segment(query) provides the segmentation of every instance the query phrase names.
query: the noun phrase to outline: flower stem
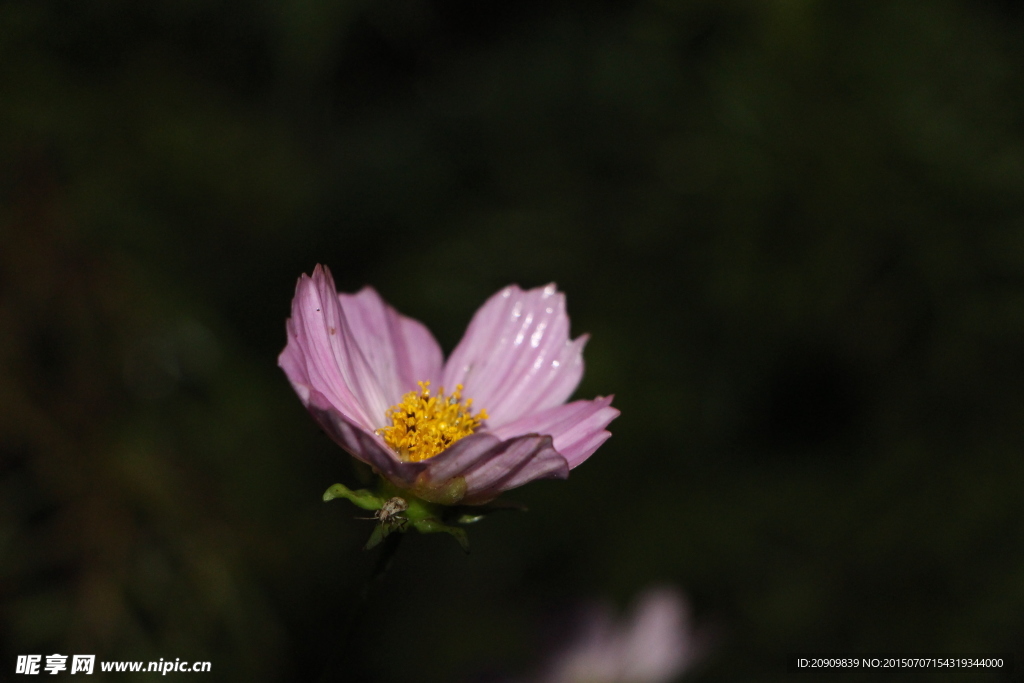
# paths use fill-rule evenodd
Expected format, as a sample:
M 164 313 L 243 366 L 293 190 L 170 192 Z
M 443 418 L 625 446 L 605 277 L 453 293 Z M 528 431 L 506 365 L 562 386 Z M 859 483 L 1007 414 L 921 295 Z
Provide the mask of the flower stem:
M 328 661 L 319 679 L 319 683 L 332 683 L 338 681 L 351 680 L 351 669 L 345 665 L 355 660 L 345 655 L 351 650 L 358 625 L 362 622 L 366 612 L 372 586 L 385 575 L 390 568 L 402 539 L 405 533 L 391 533 L 381 542 L 381 549 L 371 572 L 361 585 L 348 622 L 341 634 L 334 654 Z

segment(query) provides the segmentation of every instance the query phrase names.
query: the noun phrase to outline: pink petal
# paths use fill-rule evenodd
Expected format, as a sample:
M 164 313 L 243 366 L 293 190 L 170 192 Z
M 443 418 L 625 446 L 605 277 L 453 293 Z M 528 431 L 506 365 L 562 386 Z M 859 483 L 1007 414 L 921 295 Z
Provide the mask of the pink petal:
M 355 295 L 340 294 L 339 299 L 352 336 L 382 390 L 384 402 L 382 413 L 400 401 L 403 394 L 416 389 L 419 381 L 438 382 L 443 364 L 443 353 L 429 330 L 420 322 L 401 315 L 386 303 L 372 287 L 365 287 Z
M 464 385 L 463 396 L 473 398 L 476 409 L 486 409 L 490 417 L 488 423 L 491 428 L 499 427 L 523 416 L 562 404 L 573 392 L 581 379 L 583 370 L 582 351 L 587 336 L 570 341 L 568 316 L 565 311 L 565 297 L 552 285 L 525 291 L 513 285 L 492 296 L 477 312 L 444 368 L 443 385 L 449 392 L 459 383 Z
M 564 649 L 556 652 L 553 659 L 548 665 L 546 674 L 536 679 L 541 683 L 571 683 L 579 681 L 616 681 L 617 655 L 617 626 L 608 607 L 604 605 L 599 605 L 586 610 L 580 617 L 577 633 L 565 643 Z
M 287 323 L 288 343 L 278 361 L 302 400 L 308 405 L 310 390 L 317 391 L 348 420 L 371 433 L 386 423 L 385 412 L 407 391 L 414 389 L 417 381 L 435 378 L 440 375 L 442 356 L 437 343 L 423 325 L 394 311 L 369 287 L 354 295 L 338 295 L 328 268 L 317 266 L 312 277 L 302 276 L 297 284 L 291 317 Z
M 580 630 L 564 649 L 556 654 L 544 674 L 534 679 L 543 683 L 571 683 L 579 681 L 592 681 L 646 683 L 668 683 L 675 680 L 699 658 L 686 601 L 678 591 L 667 587 L 648 591 L 636 604 L 628 621 L 614 622 L 605 605 L 592 609 L 580 623 Z
M 650 590 L 638 600 L 630 624 L 622 632 L 620 672 L 623 680 L 662 682 L 674 680 L 696 658 L 687 602 L 677 590 L 667 587 Z
M 495 497 L 503 491 L 517 487 L 535 479 L 550 478 L 567 478 L 569 470 L 566 460 L 553 448 L 550 437 L 532 434 L 503 441 L 492 434 L 481 432 L 462 439 L 434 458 L 427 461 L 427 467 L 423 474 L 428 483 L 439 485 L 456 477 L 465 477 L 467 485 L 466 496 L 462 502 L 466 504 L 482 503 Z
M 292 306 L 292 316 L 286 323 L 288 342 L 279 359 L 279 364 L 285 372 L 299 396 L 308 407 L 310 392 L 315 390 L 328 400 L 331 405 L 355 423 L 371 431 L 376 428 L 378 419 L 371 415 L 362 396 L 362 390 L 354 375 L 354 364 L 364 368 L 366 364 L 351 341 L 345 341 L 347 325 L 329 271 L 317 265 L 312 278 L 304 275 L 299 278 Z M 369 374 L 363 369 L 362 376 Z
M 426 467 L 426 463 L 411 463 L 401 462 L 390 449 L 375 435 L 367 431 L 335 409 L 327 398 L 316 390 L 311 390 L 306 408 L 330 437 L 353 456 L 374 468 L 379 474 L 400 487 L 407 488 L 411 486 L 420 472 Z
M 497 437 L 505 439 L 518 435 L 532 433 L 552 436 L 554 448 L 567 460 L 570 468 L 574 468 L 587 459 L 611 434 L 604 428 L 621 413 L 610 405 L 613 397 L 600 397 L 593 400 L 580 400 L 531 414 L 492 430 Z

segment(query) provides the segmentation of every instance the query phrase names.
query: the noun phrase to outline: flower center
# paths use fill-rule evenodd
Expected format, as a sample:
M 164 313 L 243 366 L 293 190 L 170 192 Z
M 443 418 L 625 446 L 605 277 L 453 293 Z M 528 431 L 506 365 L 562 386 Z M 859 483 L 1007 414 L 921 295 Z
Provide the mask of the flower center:
M 398 455 L 402 461 L 417 462 L 436 456 L 458 440 L 473 433 L 488 416 L 484 409 L 476 415 L 471 414 L 472 399 L 462 399 L 461 393 L 463 386 L 458 384 L 451 396 L 445 397 L 443 386 L 437 396 L 431 396 L 428 382 L 419 382 L 420 392 L 412 391 L 403 396 L 401 402 L 389 409 L 386 414 L 393 426 L 380 428 L 376 431 Z

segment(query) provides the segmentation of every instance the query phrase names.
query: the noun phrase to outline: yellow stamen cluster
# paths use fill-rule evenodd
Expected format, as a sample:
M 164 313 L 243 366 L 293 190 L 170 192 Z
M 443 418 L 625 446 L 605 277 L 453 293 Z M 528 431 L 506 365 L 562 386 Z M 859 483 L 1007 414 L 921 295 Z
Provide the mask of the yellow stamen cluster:
M 392 426 L 377 430 L 384 440 L 398 455 L 402 461 L 417 462 L 436 456 L 456 441 L 473 433 L 488 416 L 484 409 L 476 415 L 471 414 L 472 399 L 462 399 L 461 393 L 463 386 L 459 384 L 449 398 L 445 396 L 443 386 L 437 396 L 430 396 L 429 382 L 419 382 L 420 392 L 412 391 L 403 396 L 401 402 L 389 409 L 386 416 L 392 421 Z

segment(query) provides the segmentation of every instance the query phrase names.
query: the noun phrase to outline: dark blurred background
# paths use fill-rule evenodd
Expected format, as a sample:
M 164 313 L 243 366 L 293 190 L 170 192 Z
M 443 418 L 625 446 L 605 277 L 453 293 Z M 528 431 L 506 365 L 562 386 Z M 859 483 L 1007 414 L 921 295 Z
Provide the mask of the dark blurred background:
M 1015 2 L 651 1 L 632 2 L 416 0 L 245 2 L 238 0 L 21 0 L 0 3 L 0 623 L 5 679 L 19 653 L 95 653 L 99 658 L 211 660 L 210 681 L 314 681 L 331 655 L 375 556 L 359 549 L 373 527 L 348 503 L 319 501 L 334 481 L 357 485 L 348 456 L 316 429 L 276 365 L 296 278 L 322 261 L 346 292 L 370 283 L 401 311 L 425 322 L 450 351 L 477 306 L 502 285 L 557 283 L 567 293 L 574 334 L 591 333 L 579 398 L 614 392 L 621 413 L 609 442 L 565 482 L 539 482 L 511 494 L 531 511 L 491 518 L 471 529 L 472 555 L 464 556 L 451 538 L 410 535 L 378 587 L 345 659 L 353 681 L 444 683 L 531 671 L 545 646 L 548 619 L 580 601 L 607 598 L 621 607 L 652 583 L 681 586 L 717 645 L 689 681 L 792 680 L 782 658 L 796 651 L 1024 652 L 1024 14 Z

